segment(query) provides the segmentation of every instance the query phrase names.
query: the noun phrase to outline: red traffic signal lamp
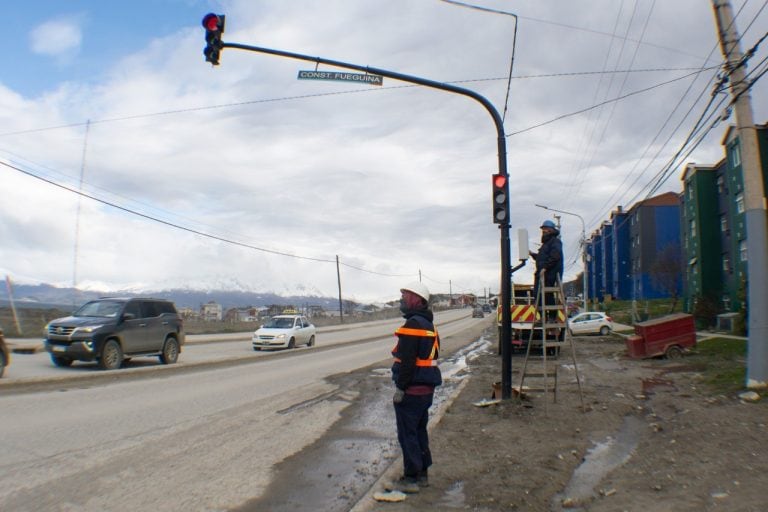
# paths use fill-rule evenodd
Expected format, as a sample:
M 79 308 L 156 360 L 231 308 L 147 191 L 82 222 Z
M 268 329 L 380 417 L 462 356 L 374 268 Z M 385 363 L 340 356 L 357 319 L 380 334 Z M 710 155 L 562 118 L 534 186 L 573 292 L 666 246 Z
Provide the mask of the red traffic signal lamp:
M 202 24 L 205 29 L 205 36 L 206 46 L 204 49 L 205 60 L 213 65 L 219 65 L 220 52 L 223 47 L 221 37 L 224 31 L 225 23 L 225 16 L 209 13 L 202 19 Z
M 493 217 L 493 223 L 505 225 L 508 224 L 509 211 L 508 188 L 508 181 L 507 176 L 500 174 L 493 174 L 492 179 Z

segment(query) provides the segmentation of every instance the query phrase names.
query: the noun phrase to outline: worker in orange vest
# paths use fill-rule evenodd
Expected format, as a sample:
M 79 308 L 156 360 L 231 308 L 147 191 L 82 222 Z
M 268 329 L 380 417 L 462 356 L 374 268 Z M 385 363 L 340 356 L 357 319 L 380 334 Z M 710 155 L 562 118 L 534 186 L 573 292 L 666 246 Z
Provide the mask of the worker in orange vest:
M 389 487 L 407 493 L 417 493 L 421 487 L 428 486 L 428 469 L 432 464 L 427 428 L 429 416 L 428 411 L 433 402 L 434 388 L 442 384 L 441 372 L 437 364 L 440 342 L 438 334 L 433 323 L 433 314 L 429 306 L 430 293 L 426 286 L 420 282 L 412 282 L 401 289 L 400 309 L 406 321 L 396 332 L 397 342 L 392 352 L 394 359 L 392 367 L 392 376 L 395 386 L 393 400 L 396 418 L 398 439 L 403 455 L 404 471 L 402 477 Z

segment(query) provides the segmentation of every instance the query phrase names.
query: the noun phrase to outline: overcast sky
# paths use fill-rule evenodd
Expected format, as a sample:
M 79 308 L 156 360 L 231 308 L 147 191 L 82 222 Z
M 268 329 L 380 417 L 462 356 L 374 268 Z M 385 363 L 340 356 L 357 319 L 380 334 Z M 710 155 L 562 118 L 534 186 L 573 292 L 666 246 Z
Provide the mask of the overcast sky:
M 420 276 L 433 293 L 499 291 L 499 232 L 491 217 L 491 175 L 498 171 L 497 132 L 489 113 L 473 99 L 384 78 L 383 86 L 296 79 L 299 70 L 315 69 L 312 63 L 226 48 L 217 68 L 204 62 L 202 16 L 210 11 L 227 14 L 224 41 L 278 49 L 409 74 L 470 89 L 486 97 L 503 117 L 512 202 L 512 255 L 517 263 L 517 229 L 527 229 L 531 250 L 538 245 L 540 223 L 553 215 L 536 203 L 582 216 L 588 237 L 618 204 L 627 208 L 651 194 L 681 190 L 680 171 L 686 162 L 715 163 L 723 157 L 721 138 L 733 116 L 709 129 L 729 101 L 720 93 L 707 111 L 721 57 L 710 2 L 703 0 L 486 0 L 471 4 L 500 12 L 490 12 L 438 0 L 230 0 L 136 0 L 128 2 L 38 0 L 16 4 L 5 29 L 6 50 L 0 54 L 0 271 L 18 283 L 47 283 L 108 291 L 204 287 L 337 296 L 337 255 L 344 298 L 366 301 L 395 300 L 401 285 Z M 734 2 L 743 50 L 752 47 L 768 29 L 765 1 Z M 581 220 L 570 214 L 561 218 L 568 280 L 580 271 Z M 768 80 L 762 79 L 751 89 L 756 123 L 768 120 Z M 699 146 L 674 158 L 704 113 L 703 129 L 693 135 Z M 764 70 L 767 42 L 763 42 L 747 69 Z M 513 276 L 518 283 L 531 281 L 531 261 Z

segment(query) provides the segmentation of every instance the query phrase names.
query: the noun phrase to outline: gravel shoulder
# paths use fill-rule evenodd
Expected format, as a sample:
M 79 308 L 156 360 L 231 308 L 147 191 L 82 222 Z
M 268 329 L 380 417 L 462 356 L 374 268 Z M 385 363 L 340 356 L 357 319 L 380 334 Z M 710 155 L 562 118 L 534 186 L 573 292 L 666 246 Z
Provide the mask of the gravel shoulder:
M 683 360 L 632 360 L 627 357 L 623 339 L 618 336 L 574 338 L 586 412 L 582 407 L 568 349 L 554 363 L 559 366 L 558 402 L 553 404 L 551 393 L 545 408 L 543 393 L 530 392 L 525 400 L 513 399 L 482 408 L 473 404 L 491 396 L 492 383 L 500 380 L 501 359 L 495 353 L 495 337 L 489 329 L 489 346 L 468 362 L 468 380 L 437 423 L 431 436 L 434 464 L 430 471 L 431 486 L 399 503 L 378 503 L 367 496 L 354 510 L 378 510 L 396 512 L 462 510 L 487 511 L 515 510 L 536 511 L 582 510 L 593 511 L 692 511 L 713 510 L 755 512 L 765 510 L 768 481 L 768 403 L 743 403 L 738 397 L 714 394 L 702 384 L 700 372 Z M 513 357 L 513 386 L 517 386 L 523 358 Z M 526 386 L 533 383 L 527 376 Z

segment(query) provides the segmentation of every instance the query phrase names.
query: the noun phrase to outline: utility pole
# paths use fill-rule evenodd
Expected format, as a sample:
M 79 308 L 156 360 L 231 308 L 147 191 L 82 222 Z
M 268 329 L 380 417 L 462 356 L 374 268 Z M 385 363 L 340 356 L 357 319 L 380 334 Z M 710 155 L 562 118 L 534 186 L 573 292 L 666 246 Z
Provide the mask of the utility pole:
M 735 26 L 730 0 L 712 0 L 721 49 L 726 61 L 723 69 L 728 75 L 735 111 L 740 148 L 741 165 L 743 172 L 745 214 L 747 238 L 747 278 L 748 348 L 746 387 L 756 389 L 768 387 L 768 318 L 765 314 L 768 309 L 768 237 L 765 190 L 761 170 L 757 131 L 754 123 L 749 89 L 750 83 L 746 78 L 746 63 L 743 58 L 739 35 Z
M 337 254 L 336 256 L 337 281 L 338 282 L 339 304 L 339 313 L 340 323 L 344 324 L 343 323 L 343 309 L 342 292 L 340 276 L 340 270 L 339 257 Z

